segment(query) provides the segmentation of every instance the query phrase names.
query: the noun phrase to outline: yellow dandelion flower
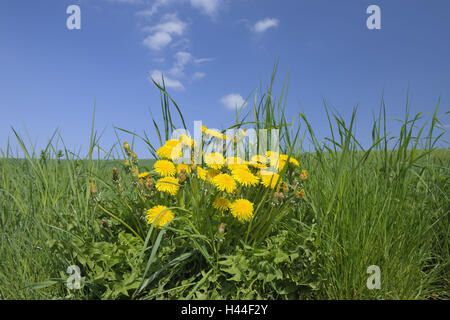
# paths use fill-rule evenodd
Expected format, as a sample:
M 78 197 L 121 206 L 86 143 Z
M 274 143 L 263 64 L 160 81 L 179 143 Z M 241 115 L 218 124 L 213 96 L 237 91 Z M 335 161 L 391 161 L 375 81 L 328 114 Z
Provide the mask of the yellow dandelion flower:
M 209 129 L 206 129 L 206 131 L 204 131 L 205 134 L 209 136 L 217 138 L 223 140 L 227 139 L 227 136 L 217 131 Z
M 221 153 L 211 153 L 204 156 L 204 160 L 207 166 L 214 169 L 220 169 L 223 167 L 225 160 Z
M 252 161 L 249 165 L 257 169 L 266 169 L 267 167 L 267 165 L 262 163 L 252 163 Z
M 157 150 L 156 155 L 161 158 L 165 158 L 170 159 L 171 157 L 172 147 L 169 147 L 165 145 L 163 145 Z
M 220 171 L 215 169 L 210 169 L 208 170 L 207 171 L 207 180 L 210 180 L 217 176 L 219 173 L 220 175 Z
M 186 135 L 181 135 L 180 138 L 181 143 L 186 146 L 190 147 L 194 146 L 195 141 L 193 139 Z
M 225 192 L 232 193 L 237 188 L 235 180 L 229 175 L 227 174 L 219 174 L 212 179 L 212 183 L 216 186 L 218 190 L 223 191 L 227 191 Z
M 149 175 L 149 172 L 143 172 L 139 174 L 138 177 L 139 179 L 143 179 Z
M 164 177 L 169 176 L 174 176 L 176 172 L 176 170 L 175 166 L 171 161 L 165 160 L 159 160 L 155 162 L 154 167 L 155 171 L 160 175 Z
M 227 169 L 233 170 L 238 168 L 242 168 L 246 167 L 246 163 L 242 158 L 238 157 L 227 157 L 225 161 L 225 165 L 229 168 Z
M 176 178 L 172 177 L 165 177 L 160 179 L 159 179 L 156 184 L 156 188 L 158 191 L 167 193 L 171 195 L 175 195 L 178 192 L 179 188 L 178 180 Z
M 266 153 L 267 157 L 271 158 L 272 157 L 278 157 L 279 155 L 279 153 L 271 151 L 267 151 Z
M 237 169 L 232 171 L 232 177 L 243 186 L 254 186 L 258 184 L 259 180 L 259 178 L 251 173 L 250 171 L 241 169 Z
M 246 164 L 240 164 L 236 165 L 232 165 L 227 168 L 230 169 L 232 173 L 237 170 L 244 170 L 250 172 L 250 170 Z
M 166 206 L 161 205 L 157 205 L 152 208 L 147 210 L 147 214 L 146 215 L 148 224 L 152 224 L 156 219 L 155 225 L 157 228 L 161 228 L 172 221 L 174 219 L 174 215 L 172 211 L 168 210 Z
M 268 171 L 261 171 L 261 185 L 262 183 L 265 187 L 269 187 L 273 189 L 274 189 L 277 184 L 277 183 L 280 179 L 280 183 L 281 181 L 280 177 L 278 174 Z
M 234 165 L 245 164 L 245 162 L 242 158 L 238 157 L 227 157 L 225 162 L 226 162 L 227 165 Z
M 239 199 L 235 201 L 230 205 L 231 214 L 236 218 L 241 221 L 245 221 L 251 219 L 253 216 L 253 203 L 245 199 Z
M 301 199 L 305 194 L 305 190 L 301 189 L 303 190 L 298 191 L 296 194 L 296 198 Z
M 191 167 L 186 164 L 183 163 L 179 164 L 178 164 L 176 168 L 178 174 L 179 174 L 184 170 L 186 174 L 190 174 L 191 169 L 189 168 Z
M 229 200 L 222 197 L 217 197 L 213 203 L 213 207 L 220 211 L 225 211 L 229 209 L 230 205 L 231 204 Z
M 287 160 L 289 156 L 285 154 L 280 154 L 279 157 L 280 160 L 285 161 Z
M 207 177 L 207 170 L 204 169 L 200 167 L 197 167 L 197 176 L 201 179 L 205 181 L 206 181 Z
M 298 160 L 292 157 L 289 159 L 289 163 L 295 166 L 299 166 L 299 164 Z
M 250 161 L 251 165 L 253 163 L 258 163 L 267 164 L 268 162 L 268 158 L 266 156 L 262 155 L 255 155 L 253 156 L 252 156 Z
M 166 146 L 170 147 L 174 147 L 181 143 L 181 141 L 179 140 L 173 139 L 169 139 L 171 140 L 167 140 L 165 143 Z
M 308 176 L 308 171 L 306 170 L 302 170 L 300 175 L 300 179 L 302 180 L 306 180 Z

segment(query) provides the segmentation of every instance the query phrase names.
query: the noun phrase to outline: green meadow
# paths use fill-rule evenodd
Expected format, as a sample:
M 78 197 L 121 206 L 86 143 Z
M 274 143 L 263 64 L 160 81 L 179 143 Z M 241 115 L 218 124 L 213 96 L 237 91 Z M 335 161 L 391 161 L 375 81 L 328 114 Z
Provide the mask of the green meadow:
M 448 299 L 450 295 L 450 200 L 450 154 L 445 128 L 438 122 L 442 111 L 438 106 L 430 106 L 431 113 L 409 115 L 407 104 L 398 131 L 387 127 L 388 113 L 382 100 L 371 125 L 372 145 L 365 147 L 361 146 L 356 129 L 357 108 L 349 119 L 344 119 L 325 104 L 329 121 L 328 136 L 324 139 L 316 137 L 314 125 L 301 112 L 289 120 L 286 115 L 286 89 L 279 94 L 272 92 L 273 77 L 266 89 L 228 126 L 235 128 L 280 129 L 281 153 L 300 162 L 298 166 L 287 163 L 280 173 L 280 182 L 273 186 L 237 184 L 236 192 L 221 191 L 213 177 L 201 179 L 200 169 L 191 167 L 176 174 L 176 194 L 165 193 L 155 187 L 162 176 L 154 168 L 158 150 L 169 140 L 172 129 L 183 126 L 183 108 L 175 103 L 163 87 L 155 84 L 160 91 L 163 120 L 153 119 L 158 138 L 155 142 L 117 127 L 118 139 L 116 146 L 102 146 L 93 119 L 89 153 L 81 156 L 64 147 L 64 138 L 56 134 L 44 150 L 36 150 L 26 137 L 12 131 L 11 141 L 20 146 L 24 157 L 16 160 L 9 145 L 0 151 L 0 299 Z M 236 194 L 253 204 L 250 217 L 231 214 L 238 206 L 220 211 L 214 206 L 218 196 L 234 204 Z M 159 216 L 150 221 L 146 212 L 157 205 L 164 205 L 174 218 L 165 225 L 158 226 Z M 380 271 L 379 288 L 368 288 L 368 266 L 377 265 Z M 140 138 L 148 147 L 148 155 L 133 154 L 133 141 Z M 81 287 L 70 288 L 76 278 L 68 266 L 79 266 Z M 123 157 L 116 159 L 110 151 L 99 155 L 99 150 L 119 150 Z M 262 180 L 255 168 L 249 168 L 251 174 Z M 223 175 L 232 176 L 231 172 L 221 167 Z M 136 174 L 148 174 L 144 180 Z M 122 147 L 125 139 L 131 146 Z

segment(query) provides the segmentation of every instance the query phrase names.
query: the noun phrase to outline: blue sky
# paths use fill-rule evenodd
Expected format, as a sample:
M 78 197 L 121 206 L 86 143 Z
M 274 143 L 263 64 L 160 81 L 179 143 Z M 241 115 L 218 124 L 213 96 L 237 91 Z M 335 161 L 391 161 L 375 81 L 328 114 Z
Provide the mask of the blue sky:
M 182 109 L 189 127 L 198 119 L 209 127 L 224 128 L 232 123 L 235 112 L 229 107 L 269 80 L 275 59 L 279 59 L 277 95 L 284 78 L 289 77 L 288 109 L 290 116 L 303 111 L 319 135 L 324 136 L 329 130 L 321 100 L 324 96 L 347 120 L 355 104 L 359 105 L 357 134 L 366 146 L 370 141 L 370 127 L 373 111 L 378 109 L 383 90 L 389 117 L 401 117 L 404 113 L 406 91 L 409 86 L 412 100 L 411 113 L 433 112 L 439 96 L 441 100 L 441 114 L 450 109 L 450 1 L 382 1 L 342 0 L 338 1 L 186 0 L 45 0 L 37 1 L 3 0 L 0 5 L 0 148 L 4 149 L 8 137 L 12 137 L 11 125 L 25 136 L 25 127 L 39 149 L 58 127 L 70 150 L 87 149 L 94 101 L 97 107 L 96 126 L 98 130 L 107 129 L 101 143 L 107 149 L 116 141 L 112 127 L 116 126 L 140 133 L 146 131 L 155 138 L 149 107 L 158 121 L 160 104 L 159 92 L 149 80 L 149 76 L 165 75 L 169 92 Z M 67 7 L 74 4 L 81 8 L 81 30 L 69 30 L 66 25 Z M 381 30 L 369 30 L 366 25 L 367 7 L 374 4 L 381 8 Z M 141 157 L 150 156 L 141 143 L 136 148 Z M 449 116 L 442 116 L 448 130 Z

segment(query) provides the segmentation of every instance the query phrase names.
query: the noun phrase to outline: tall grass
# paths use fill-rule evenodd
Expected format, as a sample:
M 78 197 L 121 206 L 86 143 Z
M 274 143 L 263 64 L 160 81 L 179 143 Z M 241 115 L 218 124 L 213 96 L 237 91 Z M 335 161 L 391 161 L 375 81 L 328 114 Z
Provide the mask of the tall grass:
M 372 145 L 365 149 L 358 140 L 355 128 L 357 112 L 356 107 L 347 121 L 323 103 L 329 121 L 329 136 L 319 140 L 305 114 L 300 113 L 288 120 L 286 106 L 287 80 L 278 99 L 273 92 L 277 63 L 270 82 L 246 113 L 240 109 L 231 128 L 280 129 L 282 151 L 297 158 L 309 172 L 306 188 L 305 205 L 282 217 L 275 217 L 265 210 L 262 220 L 256 220 L 245 238 L 245 243 L 256 248 L 264 248 L 264 238 L 283 229 L 300 242 L 304 240 L 301 230 L 312 236 L 316 250 L 313 254 L 319 261 L 315 275 L 318 286 L 310 297 L 328 299 L 390 299 L 449 298 L 449 275 L 450 150 L 436 148 L 445 131 L 439 130 L 438 106 L 427 124 L 418 125 L 425 115 L 419 113 L 410 119 L 408 102 L 405 108 L 405 116 L 397 134 L 388 133 L 386 109 L 383 100 L 372 127 Z M 0 263 L 0 297 L 4 299 L 86 298 L 96 295 L 86 289 L 74 293 L 68 291 L 61 279 L 67 267 L 75 261 L 75 253 L 60 245 L 69 242 L 89 243 L 100 237 L 99 212 L 105 211 L 93 204 L 89 185 L 93 180 L 100 189 L 111 189 L 110 172 L 112 165 L 119 166 L 121 160 L 112 158 L 114 147 L 106 152 L 106 159 L 93 151 L 100 150 L 100 136 L 95 131 L 93 121 L 88 155 L 82 157 L 65 148 L 62 138 L 56 133 L 41 154 L 13 129 L 13 133 L 24 154 L 25 159 L 14 159 L 9 143 L 0 158 L 0 224 L 1 232 Z M 205 247 L 210 246 L 218 254 L 214 243 L 202 242 L 202 230 L 193 229 L 179 237 L 191 237 L 196 251 L 201 251 L 206 262 L 201 277 L 184 285 L 188 289 L 184 298 L 194 297 L 199 286 L 213 276 L 218 264 Z M 177 127 L 171 112 L 173 104 L 181 125 L 186 128 L 181 110 L 162 85 L 155 82 L 161 93 L 162 122 L 153 121 L 160 145 L 170 138 L 171 131 Z M 193 254 L 184 253 L 149 278 L 148 273 L 165 231 L 151 239 L 145 230 L 137 230 L 147 256 L 147 263 L 140 287 L 141 291 L 164 271 L 173 268 Z M 381 290 L 367 290 L 367 269 L 372 264 L 381 268 Z M 141 135 L 117 127 L 118 131 L 144 140 L 153 156 L 159 146 L 151 141 L 147 133 Z M 185 208 L 200 213 L 204 211 L 199 193 L 191 192 L 193 208 Z M 307 142 L 314 148 L 310 153 L 304 151 Z M 54 254 L 55 245 L 60 254 Z

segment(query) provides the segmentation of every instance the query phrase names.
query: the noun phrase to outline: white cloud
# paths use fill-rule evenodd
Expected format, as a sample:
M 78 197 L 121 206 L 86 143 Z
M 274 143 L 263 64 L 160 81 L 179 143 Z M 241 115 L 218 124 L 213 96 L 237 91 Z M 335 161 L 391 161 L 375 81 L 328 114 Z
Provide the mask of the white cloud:
M 172 41 L 172 37 L 168 33 L 164 32 L 158 32 L 156 33 L 148 36 L 143 40 L 143 44 L 147 47 L 153 50 L 160 50 L 166 46 Z
M 160 32 L 165 32 L 171 34 L 182 35 L 184 32 L 186 28 L 186 23 L 185 23 L 178 19 L 178 17 L 174 14 L 168 14 L 163 17 L 163 18 L 161 23 L 155 26 L 151 27 L 147 27 L 143 29 L 144 31 L 155 32 L 153 31 Z
M 191 5 L 196 8 L 201 10 L 204 13 L 211 16 L 214 16 L 217 12 L 219 8 L 220 4 L 220 0 L 190 0 Z
M 203 72 L 195 72 L 192 77 L 193 80 L 196 80 L 204 78 L 207 75 Z
M 143 10 L 138 11 L 136 14 L 136 15 L 145 17 L 149 17 L 153 16 L 157 12 L 160 7 L 166 6 L 175 1 L 173 0 L 156 0 L 151 7 L 151 8 Z
M 191 64 L 195 64 L 197 65 L 204 62 L 210 61 L 213 59 L 205 58 L 200 58 L 198 59 L 193 56 L 189 52 L 179 51 L 181 52 L 177 52 L 174 56 L 174 62 L 172 68 L 168 71 L 171 75 L 176 76 L 183 76 L 186 65 Z
M 173 35 L 179 36 L 183 34 L 186 28 L 186 23 L 179 20 L 176 14 L 166 14 L 162 19 L 160 24 L 154 26 L 148 27 L 143 28 L 143 31 L 154 33 L 145 38 L 142 43 L 149 48 L 156 51 L 160 50 L 168 45 L 173 39 Z
M 256 23 L 253 28 L 253 31 L 256 32 L 263 32 L 268 29 L 272 27 L 277 27 L 279 24 L 279 20 L 274 18 L 266 18 L 264 19 L 256 22 Z
M 237 108 L 243 107 L 246 104 L 244 98 L 239 94 L 229 94 L 225 96 L 220 100 L 228 109 L 235 110 L 237 106 Z
M 183 90 L 184 88 L 183 84 L 178 80 L 170 78 L 164 75 L 164 83 L 166 87 L 167 88 L 171 88 Z M 160 70 L 153 70 L 150 75 L 153 79 L 156 82 L 162 86 L 162 82 L 163 74 Z

